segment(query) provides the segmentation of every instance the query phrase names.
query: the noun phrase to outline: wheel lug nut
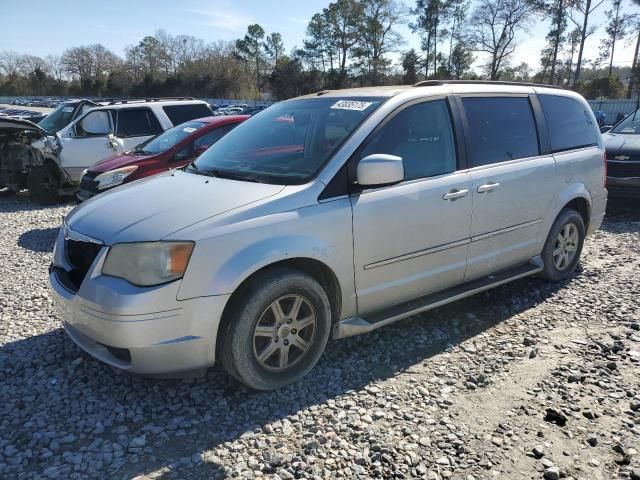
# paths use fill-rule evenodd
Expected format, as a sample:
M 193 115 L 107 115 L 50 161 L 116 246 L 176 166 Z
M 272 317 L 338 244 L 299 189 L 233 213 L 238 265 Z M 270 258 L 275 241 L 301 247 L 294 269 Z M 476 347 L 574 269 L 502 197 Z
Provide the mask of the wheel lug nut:
M 284 340 L 284 344 L 286 347 L 289 343 L 288 340 Z
M 295 328 L 291 330 L 292 335 L 293 334 L 296 334 L 297 332 L 297 331 Z
M 287 322 L 289 324 L 293 323 L 292 322 L 292 319 L 288 319 Z

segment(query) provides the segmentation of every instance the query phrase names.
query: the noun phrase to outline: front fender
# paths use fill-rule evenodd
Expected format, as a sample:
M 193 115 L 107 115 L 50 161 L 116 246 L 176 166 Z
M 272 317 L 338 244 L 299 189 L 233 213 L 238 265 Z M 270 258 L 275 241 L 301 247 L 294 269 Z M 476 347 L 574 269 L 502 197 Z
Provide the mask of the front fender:
M 339 283 L 342 297 L 342 315 L 353 315 L 356 311 L 356 303 L 353 270 L 353 248 L 350 199 L 342 199 L 288 212 L 258 218 L 252 221 L 229 224 L 225 227 L 202 227 L 217 232 L 218 236 L 198 240 L 180 289 L 179 300 L 193 297 L 232 294 L 248 278 L 258 270 L 278 262 L 294 259 L 310 259 L 321 263 L 333 272 Z

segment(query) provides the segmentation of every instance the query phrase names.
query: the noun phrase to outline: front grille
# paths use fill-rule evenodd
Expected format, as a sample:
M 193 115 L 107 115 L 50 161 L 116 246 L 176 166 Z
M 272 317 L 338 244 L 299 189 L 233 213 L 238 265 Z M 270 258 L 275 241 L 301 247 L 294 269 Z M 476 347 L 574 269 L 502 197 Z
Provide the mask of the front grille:
M 615 178 L 623 178 L 640 177 L 640 162 L 624 161 L 607 161 L 607 176 Z
M 66 239 L 65 242 L 65 250 L 67 259 L 74 268 L 68 274 L 70 280 L 75 287 L 77 292 L 90 267 L 101 249 L 101 245 L 95 243 Z

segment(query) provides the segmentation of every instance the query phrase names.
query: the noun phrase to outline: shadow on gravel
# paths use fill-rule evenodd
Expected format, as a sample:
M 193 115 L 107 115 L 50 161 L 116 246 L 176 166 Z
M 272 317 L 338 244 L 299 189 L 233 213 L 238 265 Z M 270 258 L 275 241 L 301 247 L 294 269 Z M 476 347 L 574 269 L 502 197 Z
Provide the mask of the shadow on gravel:
M 52 252 L 58 234 L 59 228 L 47 228 L 45 229 L 35 229 L 25 232 L 19 236 L 17 245 L 25 249 L 37 252 Z
M 74 206 L 78 204 L 76 200 L 69 197 L 62 197 L 59 202 L 53 205 L 40 205 L 30 199 L 28 192 L 22 192 L 14 196 L 4 197 L 0 196 L 0 213 L 8 213 L 54 209 L 67 206 Z
M 636 232 L 640 231 L 640 199 L 608 198 L 607 209 L 605 219 L 601 227 L 602 230 L 613 233 L 617 233 Z
M 444 351 L 547 299 L 567 283 L 551 284 L 533 278 L 518 281 L 435 310 L 415 316 L 367 335 L 330 342 L 324 355 L 314 370 L 298 383 L 274 392 L 253 392 L 237 383 L 219 367 L 211 368 L 203 379 L 161 380 L 130 375 L 107 366 L 83 353 L 59 329 L 0 346 L 0 418 L 11 419 L 12 429 L 6 428 L 9 444 L 19 450 L 49 448 L 55 453 L 87 451 L 87 445 L 101 439 L 93 449 L 114 458 L 100 469 L 100 478 L 131 478 L 142 473 L 154 478 L 223 478 L 225 473 L 217 457 L 202 459 L 201 454 L 223 443 L 239 439 L 266 455 L 264 463 L 277 466 L 277 439 L 266 443 L 255 435 L 265 424 L 272 424 L 278 432 L 285 417 L 295 417 L 304 409 L 311 408 L 311 413 L 298 419 L 311 438 L 318 427 L 314 422 L 313 408 L 370 384 L 402 373 Z M 55 439 L 72 434 L 74 440 L 64 446 L 46 436 L 35 435 L 31 430 L 54 432 Z M 145 436 L 145 452 L 130 453 L 129 441 Z M 36 459 L 22 468 L 28 471 L 38 471 Z M 368 431 L 355 429 L 353 435 L 368 436 Z M 74 470 L 69 462 L 60 478 Z

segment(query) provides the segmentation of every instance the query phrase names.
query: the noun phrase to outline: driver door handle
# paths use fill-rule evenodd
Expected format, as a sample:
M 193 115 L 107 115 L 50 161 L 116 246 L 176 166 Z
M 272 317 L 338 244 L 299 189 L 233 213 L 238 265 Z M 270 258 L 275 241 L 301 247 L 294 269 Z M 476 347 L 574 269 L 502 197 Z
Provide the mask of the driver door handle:
M 442 196 L 443 200 L 456 200 L 456 199 L 464 197 L 468 195 L 469 191 L 468 189 L 452 189 L 447 193 Z
M 489 192 L 499 187 L 501 183 L 494 182 L 490 182 L 492 183 L 485 184 L 478 186 L 477 191 L 478 193 L 482 193 Z

